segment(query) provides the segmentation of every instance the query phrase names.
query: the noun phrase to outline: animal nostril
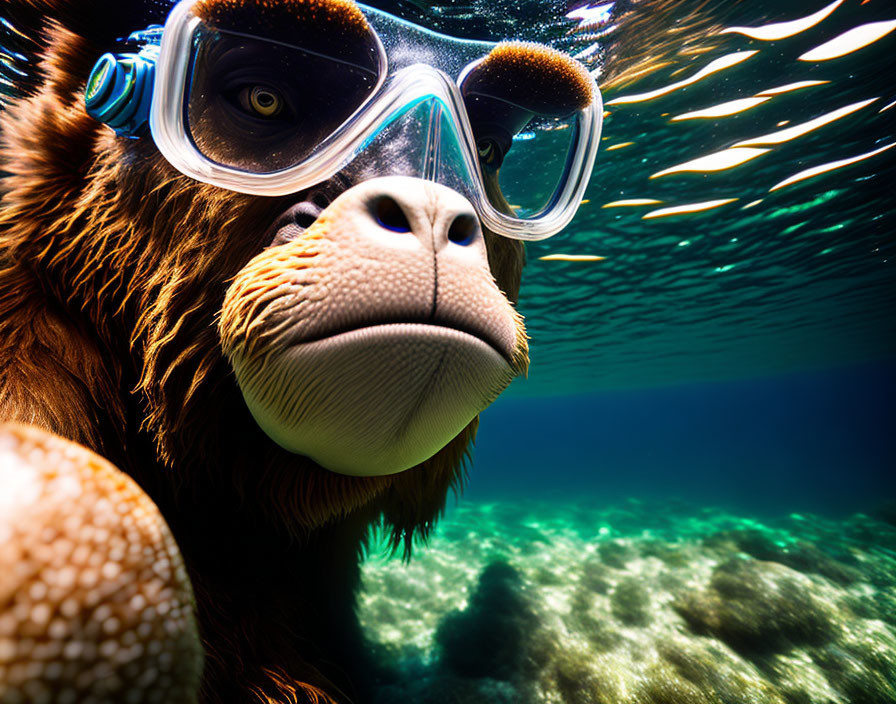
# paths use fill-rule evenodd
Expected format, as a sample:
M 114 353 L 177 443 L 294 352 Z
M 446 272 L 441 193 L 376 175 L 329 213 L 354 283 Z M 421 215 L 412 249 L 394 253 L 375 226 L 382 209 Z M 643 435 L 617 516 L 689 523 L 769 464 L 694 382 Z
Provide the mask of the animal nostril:
M 306 200 L 296 204 L 290 209 L 289 213 L 292 223 L 306 231 L 316 220 L 326 206 L 321 206 L 312 200 Z
M 295 224 L 302 228 L 307 230 L 317 220 L 316 216 L 310 213 L 305 212 L 303 213 L 298 213 L 293 217 Z
M 469 245 L 473 241 L 476 231 L 477 224 L 474 216 L 467 214 L 461 214 L 452 223 L 448 231 L 448 239 L 454 243 L 463 246 Z
M 404 233 L 411 231 L 411 226 L 405 214 L 397 202 L 393 199 L 387 196 L 383 196 L 378 199 L 374 206 L 374 214 L 377 221 L 381 226 L 391 231 Z

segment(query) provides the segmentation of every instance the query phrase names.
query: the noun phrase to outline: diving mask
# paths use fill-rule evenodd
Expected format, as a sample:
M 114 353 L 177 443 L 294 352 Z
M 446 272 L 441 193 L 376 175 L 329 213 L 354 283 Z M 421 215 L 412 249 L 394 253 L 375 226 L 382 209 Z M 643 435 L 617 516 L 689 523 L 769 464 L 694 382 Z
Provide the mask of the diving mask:
M 586 70 L 571 58 L 541 45 L 518 42 L 499 43 L 459 40 L 427 30 L 378 10 L 342 0 L 286 0 L 277 3 L 246 0 L 181 0 L 171 11 L 164 27 L 131 35 L 145 46 L 115 83 L 114 56 L 103 56 L 90 78 L 86 94 L 88 111 L 126 133 L 140 126 L 140 110 L 147 111 L 151 132 L 158 149 L 173 166 L 191 178 L 238 192 L 268 196 L 293 194 L 332 178 L 361 154 L 389 148 L 402 150 L 397 159 L 414 175 L 442 183 L 463 194 L 473 204 L 485 228 L 514 239 L 537 240 L 556 234 L 572 219 L 584 195 L 599 142 L 602 112 L 599 90 Z M 101 115 L 110 104 L 122 104 L 121 90 L 140 92 L 141 105 L 117 123 Z M 151 86 L 134 88 L 139 71 L 155 76 Z M 400 128 L 401 141 L 392 139 Z

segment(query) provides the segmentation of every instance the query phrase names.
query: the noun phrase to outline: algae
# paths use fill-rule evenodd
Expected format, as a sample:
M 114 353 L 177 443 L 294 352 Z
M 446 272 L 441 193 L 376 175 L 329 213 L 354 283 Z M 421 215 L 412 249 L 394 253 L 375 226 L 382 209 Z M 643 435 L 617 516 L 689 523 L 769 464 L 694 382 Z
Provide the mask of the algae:
M 797 514 L 766 521 L 706 508 L 663 510 L 661 505 L 633 501 L 604 508 L 530 503 L 505 506 L 467 503 L 451 513 L 409 564 L 376 555 L 364 563 L 360 616 L 373 649 L 395 673 L 394 679 L 378 689 L 372 704 L 459 704 L 469 702 L 539 704 L 896 704 L 896 528 L 864 513 L 842 520 Z

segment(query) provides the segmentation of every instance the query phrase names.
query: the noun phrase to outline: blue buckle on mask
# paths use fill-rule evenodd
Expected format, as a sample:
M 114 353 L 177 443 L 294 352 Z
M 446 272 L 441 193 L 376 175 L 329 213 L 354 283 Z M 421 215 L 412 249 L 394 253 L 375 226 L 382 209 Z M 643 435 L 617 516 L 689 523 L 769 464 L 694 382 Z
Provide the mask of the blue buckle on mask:
M 143 45 L 137 53 L 105 53 L 96 63 L 88 79 L 85 91 L 85 103 L 87 112 L 91 117 L 112 127 L 119 136 L 137 138 L 148 121 L 152 97 L 156 63 L 158 58 L 162 32 L 162 26 L 155 25 L 144 30 L 132 33 L 127 40 Z

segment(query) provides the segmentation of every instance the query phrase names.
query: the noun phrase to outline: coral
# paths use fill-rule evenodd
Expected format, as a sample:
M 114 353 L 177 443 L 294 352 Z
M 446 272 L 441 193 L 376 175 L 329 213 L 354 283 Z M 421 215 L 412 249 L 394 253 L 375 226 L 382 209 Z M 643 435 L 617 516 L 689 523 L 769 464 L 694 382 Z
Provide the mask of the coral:
M 440 626 L 435 637 L 440 656 L 440 665 L 453 673 L 469 677 L 489 677 L 500 680 L 510 680 L 521 667 L 526 637 L 535 625 L 535 616 L 522 589 L 522 581 L 515 569 L 505 562 L 495 562 L 484 569 L 466 610 L 449 614 Z
M 635 555 L 634 551 L 631 546 L 617 540 L 600 543 L 597 551 L 605 565 L 619 569 L 625 569 L 626 563 L 632 559 Z
M 781 696 L 775 687 L 763 679 L 756 669 L 745 667 L 739 659 L 722 649 L 701 641 L 691 642 L 681 638 L 659 643 L 657 649 L 662 662 L 663 676 L 654 675 L 648 682 L 648 688 L 659 681 L 667 685 L 674 682 L 678 685 L 670 692 L 665 692 L 661 687 L 655 691 L 660 697 L 657 704 L 667 701 L 678 702 L 676 696 L 685 695 L 684 700 L 707 701 L 716 704 L 741 704 L 747 692 L 751 702 L 767 704 L 782 704 Z
M 819 645 L 831 639 L 836 627 L 834 614 L 811 593 L 811 583 L 795 571 L 776 563 L 734 558 L 715 568 L 709 588 L 680 595 L 674 602 L 674 608 L 697 632 L 715 635 L 735 649 L 760 652 L 773 652 L 801 644 Z
M 650 540 L 644 542 L 642 546 L 642 554 L 646 556 L 655 557 L 663 561 L 668 567 L 679 568 L 687 566 L 692 557 L 682 546 L 658 540 Z
M 407 704 L 411 702 L 415 704 L 469 704 L 475 702 L 481 702 L 491 704 L 516 704 L 520 701 L 518 693 L 513 686 L 507 683 L 486 678 L 473 680 L 442 674 L 415 679 L 408 679 L 405 685 L 392 685 L 382 688 L 378 693 L 373 704 Z
M 573 594 L 571 605 L 570 621 L 576 631 L 583 634 L 594 652 L 603 652 L 611 650 L 620 643 L 620 634 L 613 626 L 610 619 L 601 614 L 597 616 L 592 613 L 594 595 L 585 589 L 579 588 Z
M 889 540 L 889 526 L 865 515 L 842 521 L 794 515 L 766 524 L 706 509 L 665 514 L 652 505 L 629 502 L 622 507 L 595 508 L 508 504 L 499 515 L 492 506 L 467 505 L 457 510 L 437 533 L 404 575 L 393 562 L 365 565 L 368 596 L 362 618 L 373 640 L 389 640 L 391 657 L 402 662 L 417 654 L 417 669 L 404 667 L 398 681 L 385 689 L 397 695 L 374 703 L 440 702 L 436 690 L 450 685 L 454 702 L 542 704 L 883 704 L 896 702 L 896 590 L 890 585 L 896 562 L 882 543 Z M 383 573 L 415 582 L 413 603 L 401 603 L 387 591 Z M 801 558 L 792 565 L 749 557 L 744 545 L 789 559 L 794 545 Z M 502 640 L 513 639 L 514 648 L 476 645 L 490 633 L 500 633 Z M 832 579 L 829 559 L 850 570 L 849 579 Z M 504 545 L 506 560 L 496 564 L 484 546 Z M 382 598 L 395 605 L 382 622 Z M 605 562 L 623 552 L 622 568 Z
M 650 600 L 648 592 L 637 578 L 631 577 L 619 582 L 610 597 L 612 612 L 615 617 L 625 624 L 635 626 L 643 626 L 648 624 L 651 620 L 649 612 Z
M 848 585 L 858 580 L 862 576 L 859 571 L 830 556 L 814 545 L 805 541 L 782 542 L 773 540 L 768 533 L 756 529 L 723 532 L 710 537 L 707 542 L 711 545 L 730 540 L 742 551 L 759 560 L 779 562 L 801 572 L 819 574 L 839 584 Z
M 570 650 L 564 653 L 552 663 L 552 671 L 554 687 L 565 704 L 588 704 L 608 701 L 600 695 L 603 688 L 599 674 L 595 670 L 590 658 L 583 653 Z
M 839 642 L 829 644 L 809 651 L 813 660 L 823 670 L 832 686 L 844 694 L 850 702 L 865 704 L 893 704 L 896 700 L 896 636 L 880 622 L 871 621 L 864 624 L 864 628 L 848 631 Z
M 611 584 L 608 580 L 608 576 L 609 570 L 603 562 L 590 558 L 583 563 L 581 572 L 580 583 L 584 588 L 600 594 L 605 594 L 609 592 Z
M 896 625 L 896 588 L 890 587 L 884 587 L 872 593 L 861 592 L 857 593 L 850 593 L 843 598 L 842 606 L 848 609 L 856 616 L 863 619 L 874 619 L 884 621 L 892 625 Z

